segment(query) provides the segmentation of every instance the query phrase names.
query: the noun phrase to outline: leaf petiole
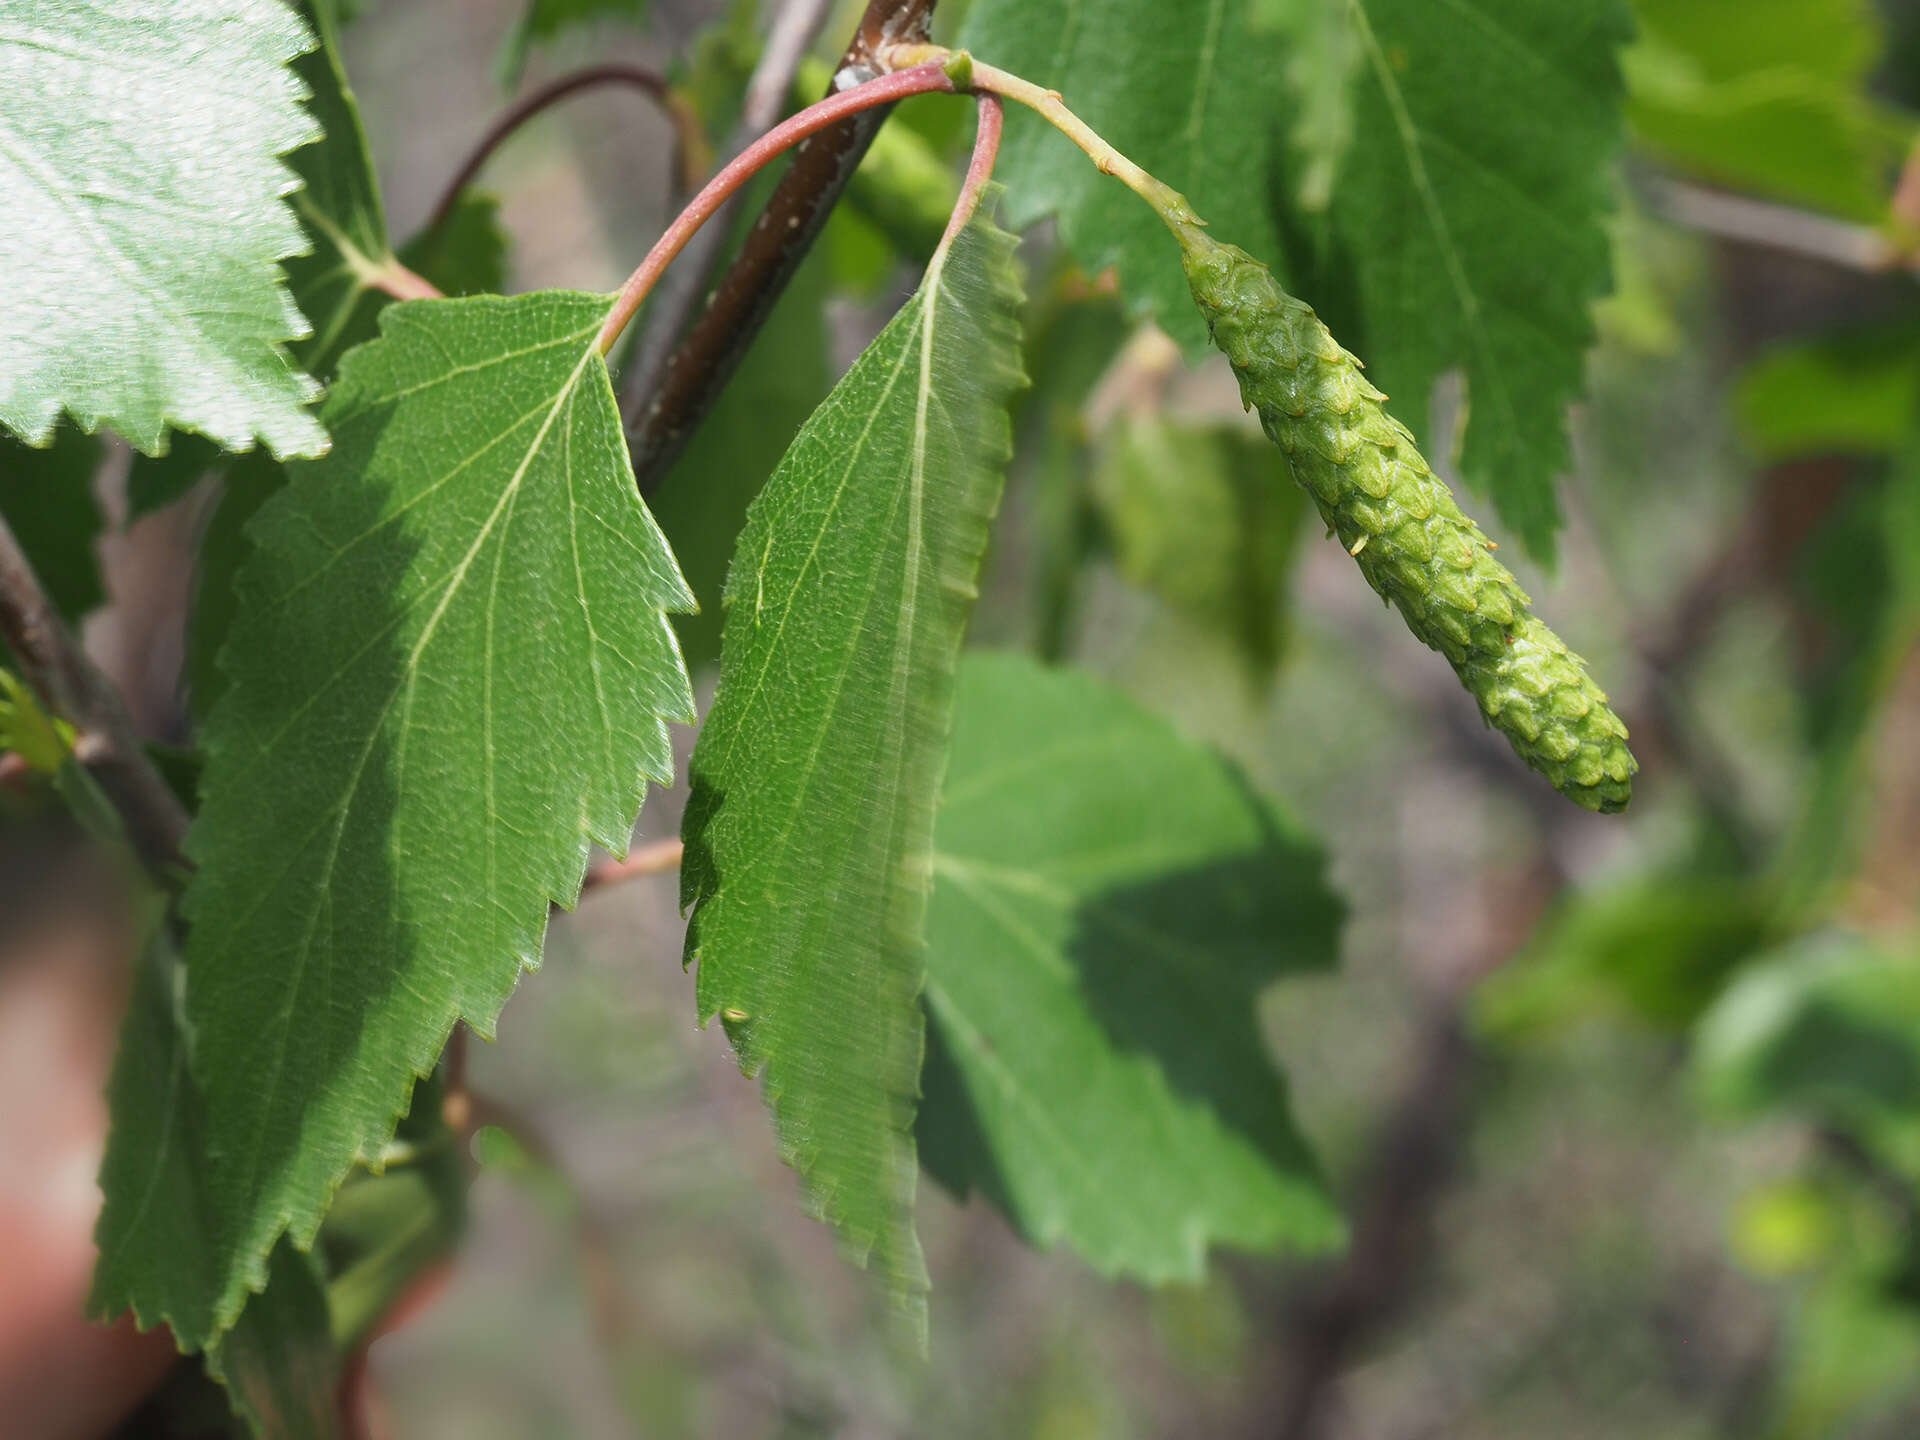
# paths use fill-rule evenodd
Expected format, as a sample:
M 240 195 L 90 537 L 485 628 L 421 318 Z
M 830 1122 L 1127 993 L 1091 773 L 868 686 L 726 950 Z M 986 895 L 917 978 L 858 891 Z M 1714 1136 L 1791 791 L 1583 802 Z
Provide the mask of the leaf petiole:
M 704 224 L 762 168 L 780 155 L 850 116 L 918 94 L 955 91 L 955 85 L 941 62 L 937 60 L 888 73 L 822 100 L 774 127 L 718 172 L 667 229 L 621 289 L 595 343 L 602 354 L 607 354 L 666 269 Z
M 1183 196 L 1121 153 L 1064 104 L 1061 94 L 974 58 L 967 52 L 929 44 L 897 45 L 881 53 L 882 61 L 903 67 L 941 64 L 954 89 L 989 93 L 1019 103 L 1037 112 L 1090 157 L 1102 173 L 1115 177 L 1143 198 L 1176 233 L 1184 226 L 1203 224 Z

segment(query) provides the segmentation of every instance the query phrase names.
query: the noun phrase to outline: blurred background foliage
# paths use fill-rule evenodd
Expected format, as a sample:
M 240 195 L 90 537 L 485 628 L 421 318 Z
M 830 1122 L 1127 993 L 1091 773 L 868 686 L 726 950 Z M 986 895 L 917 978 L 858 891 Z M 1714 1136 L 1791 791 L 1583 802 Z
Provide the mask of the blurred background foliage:
M 1646 767 L 1629 816 L 1599 821 L 1555 800 L 1477 724 L 1440 659 L 1415 648 L 1272 473 L 1223 363 L 1193 364 L 1039 227 L 1025 245 L 1032 378 L 974 640 L 1079 663 L 1228 756 L 1321 837 L 1350 912 L 1337 969 L 1287 977 L 1253 1006 L 1355 1229 L 1346 1256 L 1281 1264 L 1226 1258 L 1198 1285 L 1108 1284 L 1070 1255 L 1032 1252 L 989 1207 L 927 1186 L 921 1217 L 935 1288 L 931 1364 L 901 1363 L 874 1296 L 797 1206 L 752 1088 L 691 1016 L 672 878 L 629 883 L 556 923 L 546 964 L 471 1061 L 488 1113 L 461 1257 L 438 1301 L 371 1350 L 376 1403 L 395 1436 L 1130 1436 L 1321 1434 L 1346 1437 L 1905 1437 L 1920 1433 L 1920 300 L 1919 0 L 1634 0 L 1639 35 L 1624 59 L 1632 134 L 1612 237 L 1617 292 L 1599 306 L 1556 570 L 1516 566 L 1548 616 L 1613 689 Z M 683 625 L 690 662 L 711 667 L 724 569 L 745 507 L 797 427 L 912 284 L 937 235 L 969 129 L 963 106 L 935 98 L 905 105 L 710 423 L 654 504 L 708 613 Z M 725 135 L 762 33 L 754 0 L 367 0 L 344 42 L 398 235 L 412 234 L 503 94 L 596 58 L 668 65 L 712 134 Z M 223 621 L 191 602 L 189 554 L 229 567 L 240 521 L 192 455 L 158 472 L 107 455 L 98 514 L 56 516 L 5 504 L 156 742 L 185 738 L 187 690 Z M 666 128 L 627 95 L 602 93 L 540 118 L 491 164 L 508 289 L 613 287 L 669 214 Z M 71 854 L 53 801 L 20 783 L 0 787 L 9 965 L 26 973 L 35 913 L 61 910 L 45 856 Z M 1462 388 L 1443 379 L 1430 402 L 1435 456 L 1462 424 Z M 1310 229 L 1327 181 L 1308 175 L 1275 224 Z M 641 838 L 676 834 L 680 794 L 650 797 Z M 1338 263 L 1295 280 L 1338 317 Z

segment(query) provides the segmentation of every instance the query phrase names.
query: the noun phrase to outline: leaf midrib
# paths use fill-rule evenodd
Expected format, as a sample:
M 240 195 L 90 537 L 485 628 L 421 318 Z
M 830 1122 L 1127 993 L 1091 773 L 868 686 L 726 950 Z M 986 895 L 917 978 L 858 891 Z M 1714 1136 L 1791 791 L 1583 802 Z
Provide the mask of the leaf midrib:
M 316 897 L 285 992 L 288 998 L 272 1025 L 281 1038 L 273 1047 L 274 1058 L 249 1153 L 247 1177 L 242 1193 L 253 1194 L 258 1182 L 266 1132 L 272 1121 L 288 1049 L 284 1041 L 311 958 L 321 912 L 325 909 L 346 825 L 373 750 L 401 694 L 408 695 L 408 714 L 421 658 L 503 511 L 509 508 L 555 420 L 598 351 L 590 344 L 552 402 L 547 416 L 469 550 L 451 576 L 441 600 L 409 654 L 402 677 L 371 724 L 342 798 L 334 805 L 335 826 L 315 889 Z M 403 764 L 407 734 L 405 726 L 395 742 Z M 248 921 L 273 894 L 270 889 L 247 913 Z M 266 1262 L 261 1255 L 250 1269 L 256 1279 Z

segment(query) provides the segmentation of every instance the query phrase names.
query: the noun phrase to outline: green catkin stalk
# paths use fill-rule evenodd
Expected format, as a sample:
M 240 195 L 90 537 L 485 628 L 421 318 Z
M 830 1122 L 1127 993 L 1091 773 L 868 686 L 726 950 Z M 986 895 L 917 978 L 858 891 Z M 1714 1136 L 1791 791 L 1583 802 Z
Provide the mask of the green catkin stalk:
M 1386 396 L 1365 379 L 1360 362 L 1339 345 L 1309 306 L 1284 292 L 1269 270 L 1242 250 L 1210 239 L 1186 213 L 1167 216 L 1183 248 L 1189 285 L 1216 344 L 1232 362 L 1246 405 L 1258 412 L 1267 435 L 1286 453 L 1293 476 L 1310 493 L 1329 529 L 1352 554 L 1373 590 L 1398 607 L 1414 636 L 1446 657 L 1490 724 L 1504 733 L 1522 759 L 1571 800 L 1590 810 L 1612 814 L 1626 808 L 1637 763 L 1627 747 L 1627 730 L 1575 654 L 1529 609 L 1530 601 L 1509 570 L 1492 557 L 1493 546 L 1422 457 L 1410 432 L 1383 409 Z

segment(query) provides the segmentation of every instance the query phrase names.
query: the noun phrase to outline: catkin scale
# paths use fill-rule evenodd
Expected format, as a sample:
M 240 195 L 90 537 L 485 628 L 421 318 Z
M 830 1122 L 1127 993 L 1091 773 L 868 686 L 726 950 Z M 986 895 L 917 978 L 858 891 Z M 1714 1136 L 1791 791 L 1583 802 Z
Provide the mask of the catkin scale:
M 1420 453 L 1412 435 L 1382 408 L 1386 397 L 1365 378 L 1359 361 L 1338 344 L 1310 307 L 1284 292 L 1268 269 L 1238 248 L 1216 242 L 1192 223 L 1175 223 L 1194 299 L 1239 379 L 1243 399 L 1288 459 L 1290 469 L 1376 592 L 1399 609 L 1414 636 L 1446 657 L 1490 724 L 1504 733 L 1522 759 L 1576 804 L 1606 814 L 1626 808 L 1637 764 L 1627 746 L 1627 730 L 1579 659 L 1530 609 L 1529 598 Z

